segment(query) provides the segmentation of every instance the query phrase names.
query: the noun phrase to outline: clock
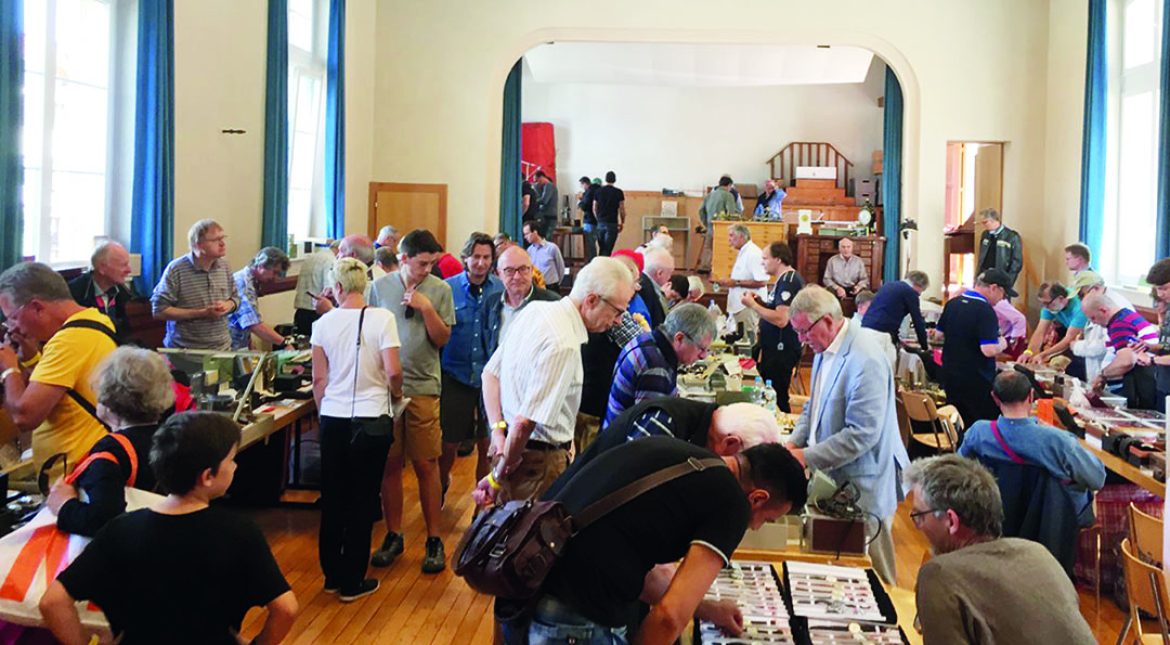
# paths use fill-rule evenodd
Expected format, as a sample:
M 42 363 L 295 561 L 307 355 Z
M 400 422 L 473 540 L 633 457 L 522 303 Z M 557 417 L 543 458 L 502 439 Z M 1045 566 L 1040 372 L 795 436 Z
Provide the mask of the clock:
M 857 213 L 857 221 L 862 225 L 868 227 L 873 221 L 873 215 L 868 207 L 864 207 Z

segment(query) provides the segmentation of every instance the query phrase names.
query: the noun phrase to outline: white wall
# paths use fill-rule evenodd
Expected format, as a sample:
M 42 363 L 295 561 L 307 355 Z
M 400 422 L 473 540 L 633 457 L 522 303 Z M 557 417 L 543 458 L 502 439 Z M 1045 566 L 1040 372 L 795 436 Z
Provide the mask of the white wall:
M 850 177 L 871 177 L 871 154 L 882 147 L 882 110 L 863 84 L 717 88 L 550 83 L 523 84 L 523 120 L 554 123 L 557 152 L 557 183 L 562 195 L 577 192 L 579 176 L 602 177 L 607 170 L 616 171 L 621 187 L 634 190 L 656 190 L 667 188 L 698 191 L 717 182 L 720 175 L 728 172 L 737 182 L 761 185 L 771 175 L 765 161 L 792 141 L 828 141 L 855 164 Z

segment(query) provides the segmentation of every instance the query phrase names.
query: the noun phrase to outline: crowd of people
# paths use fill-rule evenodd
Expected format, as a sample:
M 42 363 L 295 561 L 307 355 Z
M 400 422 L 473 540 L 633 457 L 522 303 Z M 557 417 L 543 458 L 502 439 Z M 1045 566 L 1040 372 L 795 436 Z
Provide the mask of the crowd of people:
M 384 228 L 375 240 L 353 234 L 302 259 L 291 320 L 312 347 L 312 392 L 319 415 L 322 496 L 318 549 L 325 590 L 347 603 L 379 590 L 367 567 L 390 567 L 406 550 L 403 477 L 408 460 L 416 478 L 424 532 L 422 573 L 434 574 L 449 566 L 439 523 L 449 495 L 472 494 L 478 509 L 512 500 L 555 499 L 577 512 L 632 481 L 676 464 L 704 460 L 712 466 L 657 487 L 575 535 L 537 598 L 521 610 L 502 598 L 495 607 L 505 640 L 521 643 L 525 634 L 590 642 L 673 639 L 696 614 L 736 634 L 743 626 L 737 608 L 702 598 L 747 531 L 805 506 L 809 470 L 855 490 L 874 569 L 891 585 L 896 579 L 893 516 L 908 491 L 914 491 L 913 519 L 939 556 L 919 572 L 919 608 L 928 642 L 952 642 L 950 634 L 1015 628 L 1032 599 L 1009 611 L 994 607 L 1003 598 L 1055 597 L 1043 607 L 1073 643 L 1086 636 L 1068 581 L 1041 548 L 1000 537 L 1003 511 L 995 481 L 976 461 L 1019 458 L 1047 470 L 1076 495 L 1081 522 L 1091 521 L 1091 495 L 1104 484 L 1104 467 L 1066 434 L 1034 421 L 1031 383 L 1018 372 L 996 373 L 996 360 L 1015 355 L 1026 364 L 1068 358 L 1070 374 L 1131 399 L 1131 407 L 1156 407 L 1170 389 L 1170 324 L 1150 325 L 1093 271 L 1086 246 L 1066 248 L 1071 282 L 1047 281 L 1038 292 L 1042 320 L 1031 335 L 1011 301 L 1020 269 L 1020 237 L 987 211 L 975 285 L 947 301 L 931 330 L 921 308 L 931 279 L 919 270 L 870 292 L 869 272 L 844 237 L 822 276 L 801 276 L 785 243 L 756 246 L 746 225 L 729 227 L 736 268 L 726 280 L 728 317 L 753 343 L 759 374 L 773 384 L 781 411 L 792 411 L 788 388 L 806 347 L 814 354 L 807 397 L 791 436 L 783 438 L 774 414 L 753 403 L 721 405 L 678 398 L 678 370 L 707 356 L 720 331 L 690 276 L 677 274 L 668 232 L 635 249 L 613 250 L 625 220 L 624 197 L 611 171 L 603 182 L 580 178 L 590 260 L 570 274 L 548 231 L 556 222 L 557 189 L 541 172 L 526 194 L 525 248 L 503 234 L 472 233 L 454 257 L 430 231 Z M 0 273 L 0 303 L 8 340 L 0 348 L 4 405 L 20 430 L 31 431 L 34 465 L 64 461 L 46 500 L 62 531 L 96 538 L 51 587 L 41 603 L 46 623 L 63 642 L 83 642 L 74 602 L 91 599 L 130 642 L 172 642 L 177 629 L 197 642 L 223 642 L 253 605 L 270 609 L 258 642 L 278 642 L 289 630 L 298 605 L 255 524 L 209 504 L 231 485 L 240 429 L 220 414 L 194 412 L 160 354 L 127 345 L 128 253 L 112 241 L 94 251 L 91 269 L 71 283 L 43 263 L 24 262 Z M 261 317 L 257 289 L 283 276 L 291 261 L 280 249 L 266 247 L 234 275 L 227 265 L 225 227 L 203 219 L 189 231 L 190 252 L 169 263 L 150 297 L 153 315 L 166 323 L 166 347 L 220 350 L 249 347 L 254 337 L 277 347 L 291 341 Z M 956 455 L 911 463 L 897 423 L 895 375 L 907 323 L 921 348 L 942 341 L 941 383 L 969 429 Z M 472 491 L 451 491 L 456 457 L 474 452 L 476 483 Z M 704 204 L 707 213 L 743 207 L 726 176 Z M 152 507 L 127 513 L 126 486 L 168 495 Z M 1159 302 L 1170 300 L 1170 259 L 1148 272 Z M 772 185 L 756 208 L 778 208 L 784 192 Z M 1038 574 L 1015 586 L 1001 579 L 1018 566 Z M 963 575 L 981 567 L 990 586 L 974 588 Z M 383 520 L 386 538 L 372 549 L 373 526 Z M 170 598 L 193 598 L 182 616 Z

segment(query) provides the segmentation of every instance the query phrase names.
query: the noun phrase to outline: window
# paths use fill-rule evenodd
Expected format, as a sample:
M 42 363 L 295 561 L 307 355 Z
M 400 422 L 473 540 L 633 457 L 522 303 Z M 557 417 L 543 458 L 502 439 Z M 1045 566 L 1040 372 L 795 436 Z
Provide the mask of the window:
M 324 181 L 324 128 L 327 58 L 328 3 L 321 0 L 289 0 L 288 32 L 289 36 L 289 167 L 288 232 L 298 239 L 323 236 L 325 232 Z
M 1117 19 L 1111 33 L 1109 86 L 1110 92 L 1107 113 L 1107 160 L 1104 226 L 1099 267 L 1108 283 L 1129 286 L 1138 286 L 1156 257 L 1151 235 L 1136 235 L 1143 231 L 1150 232 L 1156 229 L 1156 214 L 1159 123 L 1159 88 L 1162 10 L 1162 0 L 1120 0 L 1111 16 Z
M 96 237 L 107 235 L 111 227 L 109 220 L 111 148 L 111 114 L 115 114 L 115 35 L 117 0 L 24 0 L 25 26 L 25 52 L 23 98 L 24 118 L 22 148 L 24 174 L 22 191 L 25 221 L 23 253 L 46 262 L 58 264 L 88 260 Z

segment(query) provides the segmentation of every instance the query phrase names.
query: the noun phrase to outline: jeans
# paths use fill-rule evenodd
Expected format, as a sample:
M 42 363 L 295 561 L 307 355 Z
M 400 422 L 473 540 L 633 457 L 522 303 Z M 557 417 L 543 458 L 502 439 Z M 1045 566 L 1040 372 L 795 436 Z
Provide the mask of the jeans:
M 522 638 L 527 627 L 527 645 L 567 645 L 571 643 L 578 645 L 624 645 L 628 642 L 625 627 L 609 627 L 597 624 L 583 617 L 568 606 L 550 596 L 544 596 L 537 603 L 535 611 L 530 621 L 502 622 L 504 642 L 510 645 L 525 642 Z
M 582 227 L 583 229 L 584 255 L 586 264 L 597 255 L 597 238 L 595 232 L 597 225 L 585 222 Z
M 618 223 L 606 223 L 600 222 L 596 225 L 597 229 L 597 239 L 599 247 L 599 255 L 604 256 L 610 256 L 617 240 L 618 234 Z
M 319 557 L 326 579 L 344 590 L 355 589 L 364 580 L 370 552 L 372 526 L 381 517 L 380 494 L 382 476 L 392 439 L 391 435 L 376 437 L 354 431 L 350 419 L 322 416 L 320 420 L 321 480 L 321 513 L 319 537 Z

